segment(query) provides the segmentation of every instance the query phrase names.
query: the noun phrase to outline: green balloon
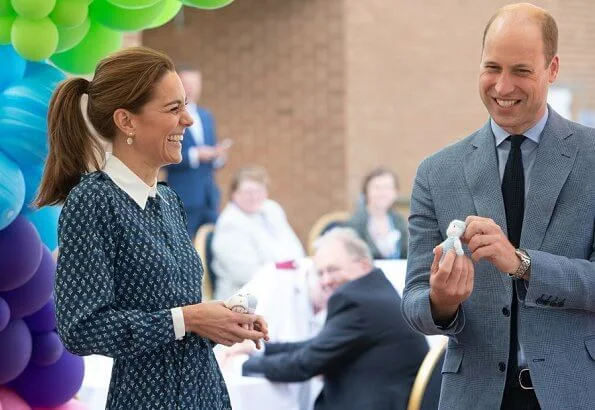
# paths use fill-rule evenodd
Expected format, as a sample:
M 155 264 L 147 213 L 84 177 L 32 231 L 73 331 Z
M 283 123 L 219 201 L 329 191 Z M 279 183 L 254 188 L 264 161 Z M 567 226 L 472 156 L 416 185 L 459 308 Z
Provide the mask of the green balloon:
M 0 0 L 0 16 L 4 16 L 16 14 L 11 4 L 11 0 Z
M 57 48 L 55 53 L 60 53 L 67 50 L 71 49 L 79 43 L 85 37 L 89 30 L 91 21 L 87 18 L 80 25 L 70 28 L 63 28 L 58 25 L 59 36 L 59 40 Z
M 179 0 L 164 0 L 165 4 L 166 3 L 164 8 L 160 15 L 146 28 L 148 29 L 155 28 L 161 26 L 165 24 L 175 17 L 183 5 Z
M 121 8 L 114 5 L 105 0 L 95 0 L 89 7 L 89 14 L 92 20 L 94 20 L 113 30 L 126 31 L 139 31 L 149 26 L 160 14 L 165 6 L 166 2 L 162 0 L 152 6 L 146 8 L 133 10 Z
M 75 74 L 86 74 L 93 73 L 98 62 L 107 55 L 117 50 L 121 47 L 123 34 L 105 27 L 95 21 L 91 20 L 89 31 L 83 39 L 75 46 L 69 50 L 54 55 L 49 59 L 58 67 L 67 72 Z
M 189 6 L 202 9 L 209 9 L 209 10 L 221 8 L 231 4 L 234 0 L 181 0 L 182 4 Z
M 11 0 L 11 3 L 14 9 L 19 16 L 29 19 L 34 20 L 43 19 L 41 18 L 47 17 L 54 7 L 57 0 Z
M 148 7 L 154 5 L 161 0 L 107 0 L 112 4 L 119 7 L 127 9 L 139 9 Z
M 28 60 L 37 61 L 45 60 L 55 52 L 58 42 L 58 30 L 55 24 L 47 17 L 39 20 L 32 20 L 21 17 L 17 17 L 12 25 L 11 34 L 11 41 L 16 51 L 24 58 Z
M 11 15 L 6 16 L 0 16 L 0 45 L 6 45 L 11 43 L 11 29 L 14 22 L 17 16 Z
M 60 27 L 67 28 L 71 28 L 79 25 L 83 23 L 87 17 L 88 13 L 88 7 L 87 0 L 57 0 L 56 6 L 50 14 L 50 18 L 54 21 L 54 23 Z

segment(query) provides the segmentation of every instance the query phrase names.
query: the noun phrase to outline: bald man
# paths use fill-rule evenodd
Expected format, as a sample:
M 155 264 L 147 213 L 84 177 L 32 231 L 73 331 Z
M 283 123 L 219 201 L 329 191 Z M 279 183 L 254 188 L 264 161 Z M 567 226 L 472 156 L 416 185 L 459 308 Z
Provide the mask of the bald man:
M 595 131 L 564 119 L 546 104 L 548 88 L 556 79 L 559 68 L 557 23 L 547 11 L 526 3 L 503 7 L 489 21 L 484 32 L 479 81 L 479 94 L 490 115 L 489 121 L 473 134 L 423 161 L 419 167 L 412 194 L 410 223 L 409 262 L 402 310 L 410 325 L 426 334 L 445 334 L 450 338 L 444 365 L 440 409 L 594 409 L 595 399 Z M 465 255 L 458 256 L 452 251 L 440 263 L 441 251 L 433 248 L 445 239 L 447 226 L 452 219 L 466 219 Z

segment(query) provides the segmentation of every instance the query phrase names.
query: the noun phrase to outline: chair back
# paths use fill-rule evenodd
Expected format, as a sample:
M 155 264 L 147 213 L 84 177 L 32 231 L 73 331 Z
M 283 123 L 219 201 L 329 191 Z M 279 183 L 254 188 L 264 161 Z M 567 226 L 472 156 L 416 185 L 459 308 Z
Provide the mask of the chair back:
M 350 217 L 350 213 L 346 211 L 335 211 L 323 215 L 317 219 L 310 230 L 308 237 L 308 255 L 312 256 L 314 253 L 314 243 L 318 238 L 331 229 L 338 226 L 344 226 L 346 222 Z
M 216 277 L 212 269 L 211 263 L 212 261 L 212 242 L 215 225 L 210 223 L 201 226 L 197 232 L 194 243 L 195 247 L 201 258 L 204 273 L 203 275 L 202 290 L 203 300 L 212 300 L 216 284 Z
M 429 410 L 438 408 L 442 378 L 441 374 L 446 348 L 449 340 L 445 338 L 441 341 L 433 345 L 426 355 L 416 375 L 409 399 L 407 410 Z

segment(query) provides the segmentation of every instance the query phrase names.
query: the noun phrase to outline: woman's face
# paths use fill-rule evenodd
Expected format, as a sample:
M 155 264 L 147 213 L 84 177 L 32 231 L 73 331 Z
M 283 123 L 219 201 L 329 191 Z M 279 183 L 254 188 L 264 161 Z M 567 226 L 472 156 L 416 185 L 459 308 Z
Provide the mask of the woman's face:
M 243 180 L 239 185 L 236 191 L 232 195 L 233 202 L 244 212 L 248 214 L 253 214 L 261 211 L 264 203 L 268 196 L 268 193 L 266 185 L 260 182 L 249 180 Z
M 367 205 L 376 209 L 383 209 L 387 210 L 392 207 L 397 197 L 397 192 L 393 176 L 389 174 L 383 174 L 373 178 L 368 182 L 367 189 Z
M 184 129 L 192 125 L 193 121 L 191 117 L 185 109 L 185 92 L 179 77 L 176 72 L 170 71 L 162 77 L 160 81 L 156 84 L 153 93 L 152 99 L 145 104 L 138 114 L 131 114 L 132 123 L 135 133 L 133 148 L 143 156 L 143 160 L 150 166 L 160 167 L 169 164 L 181 162 L 182 158 L 181 149 Z

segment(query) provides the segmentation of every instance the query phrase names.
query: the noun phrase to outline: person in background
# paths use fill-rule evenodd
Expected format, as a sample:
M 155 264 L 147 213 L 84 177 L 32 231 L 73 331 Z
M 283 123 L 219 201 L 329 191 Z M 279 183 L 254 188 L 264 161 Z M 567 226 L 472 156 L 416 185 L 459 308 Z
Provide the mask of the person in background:
M 220 193 L 215 178 L 215 171 L 225 164 L 232 140 L 227 139 L 218 144 L 214 117 L 209 111 L 197 105 L 202 91 L 202 76 L 199 70 L 185 69 L 179 70 L 179 75 L 185 90 L 188 102 L 187 111 L 193 121 L 192 125 L 185 129 L 182 145 L 182 162 L 167 165 L 167 181 L 170 186 L 180 197 L 184 205 L 188 220 L 188 231 L 192 239 L 203 224 L 216 222 L 220 204 Z
M 284 211 L 278 203 L 268 198 L 268 190 L 269 176 L 263 168 L 255 166 L 241 168 L 232 179 L 230 193 L 231 200 L 225 207 L 216 224 L 212 244 L 213 258 L 212 267 L 216 276 L 215 299 L 225 299 L 232 295 L 249 281 L 260 267 L 269 262 L 293 261 L 304 256 L 305 252 L 302 245 L 288 222 Z
M 317 375 L 322 375 L 324 386 L 315 403 L 315 410 L 371 409 L 378 410 L 406 410 L 410 391 L 419 367 L 428 351 L 427 343 L 424 337 L 410 329 L 400 313 L 401 299 L 382 271 L 374 268 L 371 254 L 367 246 L 351 228 L 339 227 L 331 230 L 317 240 L 314 264 L 324 288 L 333 292 L 328 302 L 327 316 L 324 326 L 316 336 L 308 340 L 295 343 L 266 343 L 263 355 L 254 355 L 243 364 L 245 374 L 263 373 L 267 379 L 277 382 L 294 382 L 307 380 Z
M 59 221 L 59 250 L 55 287 L 57 330 L 66 348 L 77 355 L 99 354 L 115 358 L 106 409 L 231 409 L 228 393 L 212 350 L 213 342 L 229 345 L 248 339 L 255 341 L 268 337 L 266 322 L 257 316 L 232 312 L 221 302 L 203 303 L 201 293 L 202 265 L 186 230 L 186 219 L 181 200 L 172 189 L 156 181 L 161 166 L 182 161 L 181 139 L 185 129 L 192 125 L 192 118 L 185 109 L 185 92 L 170 57 L 142 46 L 120 51 L 100 61 L 91 80 L 75 77 L 66 80 L 57 87 L 51 99 L 48 117 L 49 152 L 36 205 L 64 204 Z M 81 109 L 82 96 L 87 95 L 86 113 L 90 123 L 100 136 L 111 142 L 113 150 L 107 161 L 98 140 L 92 136 Z
M 363 181 L 362 190 L 363 204 L 357 208 L 354 214 L 347 222 L 347 226 L 352 227 L 370 248 L 374 259 L 406 259 L 408 238 L 407 231 L 407 224 L 404 218 L 392 209 L 398 194 L 398 181 L 396 175 L 386 168 L 379 167 L 373 170 L 366 175 Z

